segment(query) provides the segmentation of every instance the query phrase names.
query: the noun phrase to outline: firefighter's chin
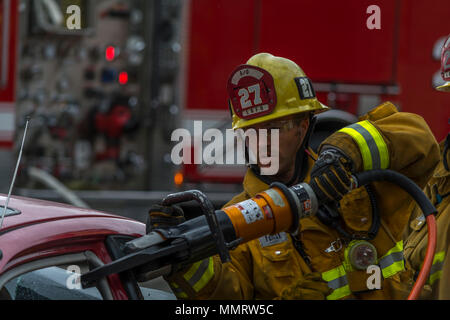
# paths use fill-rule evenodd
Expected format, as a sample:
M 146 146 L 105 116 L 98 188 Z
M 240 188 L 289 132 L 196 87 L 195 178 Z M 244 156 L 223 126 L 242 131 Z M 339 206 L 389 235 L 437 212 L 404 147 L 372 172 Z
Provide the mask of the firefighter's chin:
M 258 161 L 258 165 L 260 169 L 260 174 L 263 175 L 276 175 L 279 171 L 279 162 L 275 160 L 272 158 L 268 158 L 266 159 L 260 159 L 262 160 Z

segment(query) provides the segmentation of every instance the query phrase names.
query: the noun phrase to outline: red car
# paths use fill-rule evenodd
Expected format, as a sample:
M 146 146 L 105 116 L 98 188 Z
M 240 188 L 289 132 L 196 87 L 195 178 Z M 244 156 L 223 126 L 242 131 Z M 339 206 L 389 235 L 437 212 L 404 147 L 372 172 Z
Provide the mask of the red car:
M 120 248 L 121 244 L 145 234 L 145 224 L 127 218 L 88 209 L 78 208 L 63 204 L 20 197 L 11 197 L 0 233 L 0 299 L 55 299 L 59 300 L 102 299 L 174 299 L 174 295 L 168 292 L 139 286 L 132 273 L 113 274 L 101 280 L 95 288 L 81 289 L 78 275 L 123 256 Z M 0 194 L 0 216 L 3 212 L 6 197 Z

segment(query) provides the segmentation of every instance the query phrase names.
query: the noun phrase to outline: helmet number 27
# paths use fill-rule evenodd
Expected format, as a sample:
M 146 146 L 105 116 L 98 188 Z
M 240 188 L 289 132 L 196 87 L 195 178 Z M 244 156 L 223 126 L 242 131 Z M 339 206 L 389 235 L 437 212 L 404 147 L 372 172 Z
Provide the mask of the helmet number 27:
M 238 91 L 238 95 L 241 97 L 240 102 L 242 109 L 248 108 L 251 107 L 258 105 L 262 103 L 262 100 L 260 94 L 260 85 L 258 84 L 254 84 L 256 85 L 252 85 L 247 88 L 242 88 Z M 249 93 L 254 93 L 254 96 L 253 105 L 249 98 Z

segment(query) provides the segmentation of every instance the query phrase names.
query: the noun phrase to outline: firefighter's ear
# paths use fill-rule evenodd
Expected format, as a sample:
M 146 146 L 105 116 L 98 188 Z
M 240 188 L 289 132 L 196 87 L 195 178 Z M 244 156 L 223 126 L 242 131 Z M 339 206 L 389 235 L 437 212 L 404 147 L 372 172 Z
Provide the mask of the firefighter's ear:
M 302 138 L 302 139 L 305 138 L 306 134 L 308 131 L 310 122 L 309 118 L 304 118 L 306 119 L 302 119 L 298 125 L 298 133 L 297 131 L 298 136 Z
M 303 127 L 301 123 L 298 127 L 297 134 L 297 136 L 303 138 L 304 134 L 305 136 L 304 132 L 305 133 L 307 129 L 304 128 L 304 125 Z

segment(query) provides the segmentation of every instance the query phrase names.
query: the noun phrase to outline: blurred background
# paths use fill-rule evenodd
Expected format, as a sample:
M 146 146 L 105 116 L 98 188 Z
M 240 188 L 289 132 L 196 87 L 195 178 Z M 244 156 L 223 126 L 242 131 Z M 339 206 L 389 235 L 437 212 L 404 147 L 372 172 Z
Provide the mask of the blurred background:
M 443 81 L 440 75 L 440 53 L 445 38 L 450 32 L 450 1 L 446 0 L 358 0 L 336 1 L 285 0 L 0 0 L 0 193 L 8 192 L 27 118 L 32 117 L 13 194 L 87 206 L 145 221 L 148 207 L 173 191 L 196 188 L 205 192 L 218 208 L 240 191 L 245 166 L 174 165 L 170 155 L 175 142 L 171 142 L 171 133 L 179 127 L 193 131 L 193 120 L 203 120 L 203 129 L 218 128 L 224 131 L 231 127 L 226 90 L 227 78 L 234 68 L 257 52 L 267 52 L 288 58 L 298 63 L 312 80 L 320 101 L 352 117 L 361 115 L 386 100 L 392 101 L 402 111 L 416 113 L 425 118 L 439 142 L 449 132 L 450 97 L 433 89 Z M 379 29 L 370 29 L 366 23 L 372 14 L 366 11 L 371 4 L 379 7 Z M 71 29 L 75 12 L 69 8 L 74 5 L 79 8 L 80 28 Z

